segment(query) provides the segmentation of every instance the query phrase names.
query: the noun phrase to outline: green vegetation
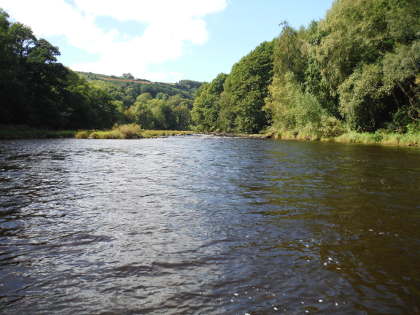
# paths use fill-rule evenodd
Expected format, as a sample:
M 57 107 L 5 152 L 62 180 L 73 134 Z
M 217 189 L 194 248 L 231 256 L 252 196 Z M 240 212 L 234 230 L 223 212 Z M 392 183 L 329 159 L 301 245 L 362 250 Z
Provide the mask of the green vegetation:
M 60 54 L 58 49 L 45 40 L 36 38 L 29 27 L 17 22 L 13 23 L 8 20 L 8 15 L 0 8 L 0 93 L 1 97 L 0 116 L 0 124 L 13 125 L 24 125 L 40 129 L 73 129 L 94 127 L 99 128 L 106 128 L 112 126 L 116 121 L 117 112 L 108 95 L 101 90 L 93 87 L 75 73 L 56 62 L 56 57 Z
M 189 80 L 182 80 L 176 83 L 168 83 L 154 82 L 144 79 L 136 79 L 129 73 L 123 74 L 123 77 L 110 76 L 88 72 L 77 72 L 78 74 L 89 82 L 98 84 L 100 86 L 104 87 L 109 90 L 112 96 L 122 101 L 127 101 L 126 106 L 130 106 L 129 101 L 132 104 L 137 96 L 144 93 L 149 93 L 154 98 L 160 93 L 170 96 L 179 95 L 184 98 L 192 99 L 194 97 L 195 93 L 202 83 L 200 82 Z M 124 100 L 123 96 L 127 96 Z
M 310 24 L 307 28 L 294 29 L 283 21 L 281 34 L 271 42 L 262 44 L 234 65 L 230 74 L 219 75 L 213 82 L 204 85 L 198 92 L 192 110 L 192 119 L 197 130 L 231 132 L 261 132 L 285 139 L 325 140 L 406 145 L 420 145 L 420 74 L 420 6 L 418 0 L 336 0 L 324 19 Z
M 37 39 L 30 28 L 18 22 L 10 22 L 8 14 L 0 8 L 0 93 L 1 97 L 0 114 L 0 124 L 12 126 L 23 125 L 40 130 L 38 134 L 46 134 L 46 130 L 71 130 L 96 128 L 101 129 L 111 128 L 114 124 L 139 123 L 151 129 L 190 129 L 190 115 L 194 94 L 202 83 L 184 80 L 174 84 L 158 83 L 136 79 L 129 73 L 120 78 L 88 73 L 76 73 L 58 63 L 56 57 L 60 55 L 59 49 L 43 39 Z M 17 128 L 4 129 L 3 135 Z
M 253 133 L 258 132 L 267 126 L 269 119 L 269 115 L 263 111 L 264 101 L 268 94 L 268 87 L 271 82 L 273 66 L 273 42 L 264 42 L 253 51 L 234 65 L 230 74 L 220 74 L 209 84 L 204 85 L 198 92 L 193 106 L 192 117 L 197 130 L 202 131 L 216 131 Z
M 136 79 L 130 74 L 124 74 L 123 77 L 108 76 L 91 73 L 80 73 L 78 74 L 87 79 L 90 85 L 101 90 L 109 96 L 118 113 L 117 123 L 135 123 L 139 124 L 147 129 L 170 130 L 189 130 L 191 126 L 191 113 L 194 95 L 201 85 L 200 81 L 182 80 L 175 84 L 151 82 L 143 79 Z
M 332 142 L 347 143 L 370 144 L 374 144 L 398 146 L 409 146 L 416 147 L 420 146 L 420 132 L 409 133 L 398 133 L 381 130 L 374 132 L 363 132 L 349 131 L 335 137 L 320 137 L 312 133 L 289 131 L 282 131 L 272 132 L 267 135 L 275 139 L 290 140 L 302 140 L 321 141 Z
M 73 138 L 77 131 L 67 130 L 53 130 L 37 129 L 25 126 L 0 125 L 0 140 L 21 139 L 32 139 L 55 138 Z
M 116 125 L 110 130 L 103 131 L 97 130 L 85 130 L 79 131 L 74 135 L 78 139 L 135 139 L 148 138 L 163 137 L 181 135 L 188 135 L 194 133 L 191 131 L 161 130 L 143 130 L 139 125 L 135 124 L 126 124 L 122 125 Z
M 17 22 L 10 22 L 6 13 L 0 9 L 0 94 L 2 98 L 0 109 L 0 125 L 24 125 L 41 130 L 68 130 L 93 129 L 101 130 L 117 126 L 107 131 L 84 131 L 77 134 L 78 138 L 138 138 L 164 134 L 162 130 L 191 130 L 220 134 L 263 134 L 284 139 L 296 139 L 407 145 L 420 146 L 420 9 L 419 0 L 336 0 L 324 19 L 296 30 L 283 21 L 280 35 L 271 41 L 262 43 L 233 66 L 230 74 L 219 74 L 210 84 L 184 80 L 174 84 L 153 82 L 125 73 L 120 77 L 71 71 L 55 61 L 60 51 L 43 39 L 37 39 L 29 28 Z M 18 129 L 3 128 L 2 135 Z
M 129 73 L 123 75 L 123 77 L 108 76 L 91 73 L 85 73 L 79 72 L 79 75 L 87 79 L 90 85 L 101 90 L 109 96 L 118 113 L 117 123 L 135 123 L 139 124 L 147 129 L 170 130 L 189 130 L 191 126 L 191 113 L 194 95 L 202 83 L 189 80 L 182 80 L 175 84 L 151 82 L 143 79 L 136 79 Z

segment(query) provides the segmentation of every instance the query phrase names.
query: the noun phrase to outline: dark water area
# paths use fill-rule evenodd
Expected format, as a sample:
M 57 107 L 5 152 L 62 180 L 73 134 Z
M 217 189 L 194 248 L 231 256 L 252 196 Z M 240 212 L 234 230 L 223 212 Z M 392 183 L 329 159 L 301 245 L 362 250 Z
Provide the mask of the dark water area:
M 142 140 L 37 140 L 0 142 L 0 314 L 315 314 L 420 314 L 420 150 L 386 147 L 191 136 Z

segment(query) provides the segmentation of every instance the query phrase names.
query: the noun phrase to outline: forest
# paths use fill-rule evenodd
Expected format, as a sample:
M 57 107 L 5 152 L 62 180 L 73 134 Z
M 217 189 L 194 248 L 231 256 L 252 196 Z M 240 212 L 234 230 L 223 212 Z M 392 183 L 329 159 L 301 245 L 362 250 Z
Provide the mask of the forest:
M 233 66 L 230 74 L 220 74 L 212 82 L 202 85 L 195 99 L 192 114 L 195 128 L 202 131 L 221 131 L 251 133 L 260 132 L 287 133 L 312 138 L 335 137 L 350 131 L 361 132 L 374 132 L 379 130 L 402 133 L 419 131 L 420 111 L 419 95 L 420 41 L 420 2 L 416 0 L 337 0 L 323 20 L 313 22 L 306 28 L 294 29 L 286 22 L 281 22 L 282 29 L 278 37 L 269 42 L 264 42 Z
M 280 23 L 280 34 L 271 41 L 262 43 L 233 66 L 229 74 L 221 73 L 209 84 L 186 80 L 173 84 L 151 82 L 144 79 L 136 79 L 128 72 L 121 77 L 75 72 L 58 63 L 59 49 L 43 39 L 37 39 L 29 28 L 23 24 L 10 22 L 6 11 L 0 11 L 0 92 L 2 99 L 0 110 L 0 124 L 8 124 L 57 129 L 105 129 L 117 124 L 135 123 L 145 129 L 190 130 L 201 132 L 262 133 L 312 139 L 335 137 L 351 132 L 415 134 L 420 133 L 420 75 L 420 0 L 336 0 L 324 19 L 312 22 L 306 27 L 295 29 L 285 21 Z
M 87 73 L 75 72 L 56 61 L 60 54 L 59 49 L 44 39 L 37 39 L 30 27 L 18 22 L 10 22 L 8 14 L 0 8 L 0 94 L 2 99 L 0 109 L 0 125 L 13 125 L 56 130 L 61 129 L 69 130 L 84 129 L 110 129 L 114 124 L 139 123 L 143 128 L 154 129 L 185 130 L 190 128 L 191 122 L 190 115 L 194 92 L 202 83 L 189 80 L 183 80 L 175 84 L 157 83 L 144 80 L 137 82 L 131 74 L 125 74 L 120 78 Z

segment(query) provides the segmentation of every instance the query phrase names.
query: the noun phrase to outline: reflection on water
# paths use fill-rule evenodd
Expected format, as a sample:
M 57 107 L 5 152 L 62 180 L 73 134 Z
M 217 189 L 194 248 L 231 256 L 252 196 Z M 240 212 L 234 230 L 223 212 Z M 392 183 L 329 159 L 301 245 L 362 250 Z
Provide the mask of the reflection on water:
M 124 141 L 114 140 L 48 140 L 0 142 L 0 312 L 9 313 L 204 314 L 340 313 L 413 314 L 420 312 L 420 151 L 366 146 L 203 137 L 176 137 L 174 138 Z

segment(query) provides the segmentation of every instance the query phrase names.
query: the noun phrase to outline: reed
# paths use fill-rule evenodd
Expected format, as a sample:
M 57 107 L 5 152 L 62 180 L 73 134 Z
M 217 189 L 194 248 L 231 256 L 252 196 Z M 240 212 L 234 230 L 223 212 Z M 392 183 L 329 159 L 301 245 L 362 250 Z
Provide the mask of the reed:
M 406 134 L 398 133 L 393 133 L 379 130 L 373 133 L 361 133 L 353 131 L 346 132 L 339 136 L 335 137 L 322 137 L 317 134 L 303 131 L 279 131 L 271 132 L 271 137 L 275 139 L 288 140 L 324 141 L 327 142 L 352 143 L 365 144 L 374 144 L 394 146 L 401 146 L 420 147 L 420 132 L 404 133 Z
M 126 124 L 124 125 L 118 125 L 114 126 L 111 130 L 99 131 L 101 130 L 82 130 L 77 132 L 75 136 L 78 139 L 134 139 L 149 138 L 164 137 L 180 135 L 188 135 L 194 133 L 191 131 L 161 130 L 143 130 L 139 125 L 135 124 Z

